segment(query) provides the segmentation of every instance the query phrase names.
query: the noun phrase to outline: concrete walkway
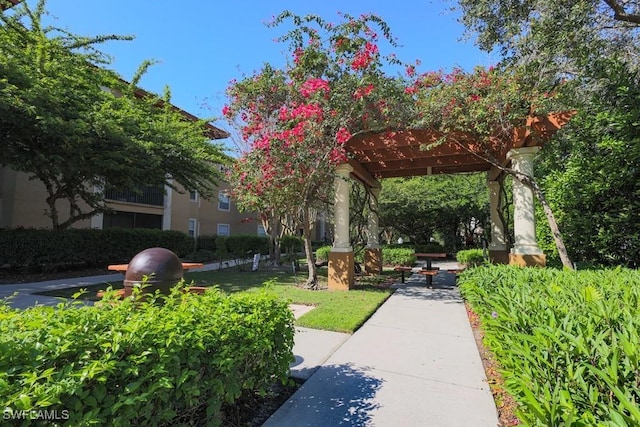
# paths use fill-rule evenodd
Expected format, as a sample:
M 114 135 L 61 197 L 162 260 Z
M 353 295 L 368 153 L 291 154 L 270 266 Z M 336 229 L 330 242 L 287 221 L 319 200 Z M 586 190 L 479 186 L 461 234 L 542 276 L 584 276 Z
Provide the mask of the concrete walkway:
M 477 427 L 498 425 L 497 411 L 486 378 L 464 305 L 455 286 L 455 275 L 443 271 L 433 278 L 433 289 L 426 288 L 426 278 L 414 273 L 405 284 L 396 284 L 397 290 L 353 336 L 329 336 L 317 330 L 316 356 L 319 360 L 325 354 L 326 360 L 318 365 L 298 391 L 275 413 L 266 422 L 262 427 L 321 426 L 436 426 L 451 427 L 468 426 Z M 311 354 L 314 347 L 311 337 L 297 333 L 294 351 L 297 359 L 302 353 Z M 433 263 L 443 269 L 457 267 L 443 263 Z M 297 376 L 295 363 L 291 375 Z M 303 373 L 309 374 L 309 366 Z

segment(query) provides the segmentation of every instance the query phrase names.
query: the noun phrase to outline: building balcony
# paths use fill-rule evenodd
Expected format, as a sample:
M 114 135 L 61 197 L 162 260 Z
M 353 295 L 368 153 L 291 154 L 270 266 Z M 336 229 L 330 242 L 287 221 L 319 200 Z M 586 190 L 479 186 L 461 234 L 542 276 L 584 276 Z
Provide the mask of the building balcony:
M 164 189 L 160 187 L 145 186 L 134 190 L 105 190 L 105 199 L 111 201 L 124 202 L 164 207 Z

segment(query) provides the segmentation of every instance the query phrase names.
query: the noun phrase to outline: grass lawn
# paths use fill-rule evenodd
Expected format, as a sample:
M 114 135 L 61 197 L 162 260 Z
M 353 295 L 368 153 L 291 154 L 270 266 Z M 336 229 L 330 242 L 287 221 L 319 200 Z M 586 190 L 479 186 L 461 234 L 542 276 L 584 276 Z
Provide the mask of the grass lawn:
M 215 286 L 226 293 L 243 292 L 256 292 L 266 290 L 274 293 L 291 303 L 316 306 L 315 308 L 298 319 L 295 325 L 312 328 L 351 333 L 364 323 L 391 294 L 392 290 L 388 288 L 388 284 L 399 279 L 398 273 L 385 270 L 381 276 L 367 277 L 358 277 L 354 289 L 347 291 L 327 291 L 327 267 L 318 268 L 318 279 L 322 290 L 308 290 L 301 287 L 306 281 L 307 273 L 305 267 L 294 276 L 290 267 L 274 270 L 262 269 L 256 272 L 240 271 L 234 267 L 221 270 L 185 273 L 185 281 L 196 286 Z M 42 292 L 43 295 L 70 297 L 80 289 L 72 288 L 58 291 Z M 96 292 L 107 287 L 103 284 L 86 287 L 86 299 L 95 299 Z M 114 283 L 113 288 L 122 287 L 122 283 Z

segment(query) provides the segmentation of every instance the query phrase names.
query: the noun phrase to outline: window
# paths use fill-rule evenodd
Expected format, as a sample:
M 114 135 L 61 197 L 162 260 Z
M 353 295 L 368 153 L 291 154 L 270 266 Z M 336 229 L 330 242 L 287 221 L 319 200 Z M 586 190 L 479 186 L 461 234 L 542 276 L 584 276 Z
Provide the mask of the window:
M 267 236 L 267 234 L 263 225 L 258 225 L 257 235 L 263 237 L 263 236 Z
M 230 209 L 230 198 L 226 191 L 220 191 L 219 194 L 219 200 L 218 209 L 222 211 L 229 211 Z
M 230 234 L 230 228 L 229 224 L 218 224 L 217 227 L 217 235 L 220 236 L 229 236 Z
M 192 191 L 189 193 L 189 197 L 190 201 L 195 202 L 199 201 L 198 200 L 198 192 L 196 191 Z
M 188 226 L 188 235 L 191 237 L 196 237 L 197 235 L 197 222 L 199 222 L 195 219 L 189 219 Z

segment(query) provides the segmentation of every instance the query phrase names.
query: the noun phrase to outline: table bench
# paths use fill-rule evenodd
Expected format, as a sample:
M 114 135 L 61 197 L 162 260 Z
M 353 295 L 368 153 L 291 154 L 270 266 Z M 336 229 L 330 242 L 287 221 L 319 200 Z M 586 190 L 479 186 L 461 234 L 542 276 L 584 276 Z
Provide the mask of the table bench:
M 420 259 L 421 258 L 425 258 L 427 263 L 426 268 L 428 269 L 432 269 L 432 260 L 437 259 L 442 259 L 447 257 L 447 253 L 415 253 L 416 258 Z
M 394 266 L 394 271 L 399 272 L 401 272 L 401 283 L 405 283 L 405 272 L 410 272 L 412 271 L 412 267 L 404 266 L 396 266 L 395 268 Z
M 438 268 L 432 269 L 423 268 L 423 269 L 416 271 L 420 274 L 425 276 L 426 281 L 426 285 L 431 288 L 432 287 L 432 283 L 433 277 L 439 273 L 439 269 Z
M 128 268 L 128 264 L 117 264 L 113 265 L 110 265 L 106 268 L 110 271 L 115 271 L 123 273 L 127 273 L 126 272 Z M 204 263 L 188 263 L 184 262 L 186 263 L 182 263 L 182 266 L 183 270 L 187 271 L 191 269 L 203 267 Z

